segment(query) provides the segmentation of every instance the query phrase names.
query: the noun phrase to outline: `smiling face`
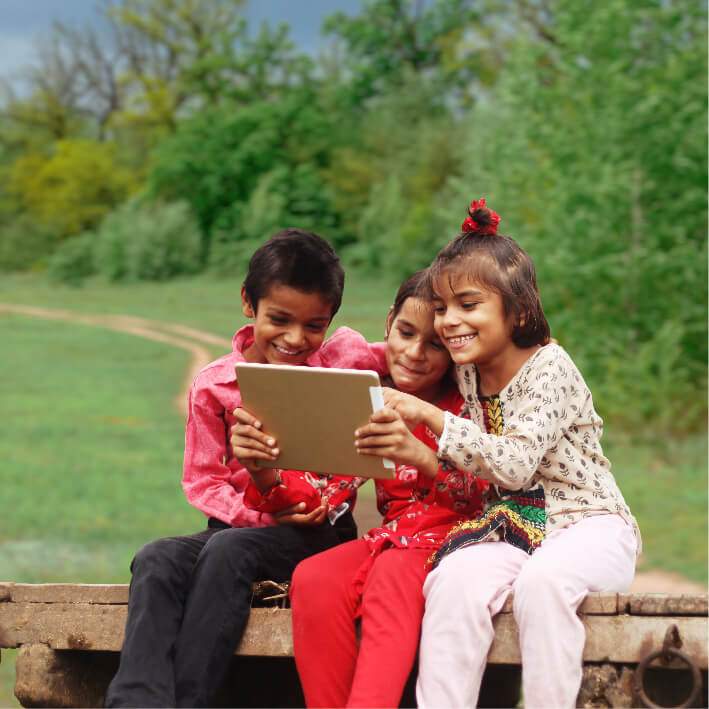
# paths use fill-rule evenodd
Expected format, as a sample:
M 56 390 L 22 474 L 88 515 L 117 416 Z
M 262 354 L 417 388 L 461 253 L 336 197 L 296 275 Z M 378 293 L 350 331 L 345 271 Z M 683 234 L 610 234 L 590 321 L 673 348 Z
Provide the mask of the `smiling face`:
M 390 373 L 397 388 L 427 401 L 434 401 L 440 391 L 440 381 L 446 374 L 451 364 L 449 356 L 433 328 L 433 313 L 430 304 L 420 298 L 410 297 L 405 300 L 395 317 L 390 314 L 387 323 L 387 343 L 386 358 Z
M 507 364 L 520 351 L 510 337 L 515 319 L 505 314 L 501 295 L 486 287 L 470 281 L 463 275 L 449 278 L 445 275 L 434 282 L 434 328 L 456 364 L 475 363 L 480 372 L 506 368 Z
M 303 365 L 308 357 L 319 349 L 325 337 L 328 326 L 332 317 L 332 304 L 323 298 L 320 293 L 309 293 L 275 282 L 259 300 L 256 311 L 247 299 L 242 287 L 242 308 L 244 315 L 254 320 L 254 343 L 243 353 L 248 362 L 276 364 Z

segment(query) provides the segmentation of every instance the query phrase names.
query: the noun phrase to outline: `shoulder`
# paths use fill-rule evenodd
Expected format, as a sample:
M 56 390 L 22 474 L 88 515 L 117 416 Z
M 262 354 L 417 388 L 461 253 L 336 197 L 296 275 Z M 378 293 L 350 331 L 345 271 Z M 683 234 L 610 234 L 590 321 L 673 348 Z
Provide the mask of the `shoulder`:
M 345 368 L 370 368 L 380 370 L 380 362 L 384 355 L 384 343 L 368 343 L 362 334 L 348 327 L 338 327 L 333 333 L 323 344 L 317 353 L 315 358 L 309 364 L 319 366 Z
M 243 362 L 244 359 L 239 352 L 232 352 L 224 355 L 208 364 L 200 370 L 193 381 L 192 388 L 193 391 L 207 390 L 219 385 L 226 384 L 236 383 L 237 379 L 236 377 L 235 366 L 238 362 Z
M 540 348 L 527 360 L 518 373 L 507 386 L 505 392 L 507 397 L 517 398 L 527 395 L 534 390 L 550 390 L 561 391 L 571 396 L 576 395 L 579 391 L 587 389 L 582 376 L 568 353 L 559 345 L 551 343 Z

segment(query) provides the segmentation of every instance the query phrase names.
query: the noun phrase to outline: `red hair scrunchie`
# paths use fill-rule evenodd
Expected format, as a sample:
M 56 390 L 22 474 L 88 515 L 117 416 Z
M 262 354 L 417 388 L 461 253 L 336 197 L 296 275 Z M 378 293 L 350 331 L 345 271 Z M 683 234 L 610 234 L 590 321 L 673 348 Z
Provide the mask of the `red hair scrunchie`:
M 476 232 L 482 234 L 497 234 L 497 227 L 500 221 L 500 216 L 485 206 L 485 197 L 479 200 L 475 200 L 470 204 L 469 213 L 474 213 L 476 209 L 485 209 L 489 212 L 490 224 L 479 224 L 472 216 L 468 216 L 463 222 L 462 227 L 462 232 Z

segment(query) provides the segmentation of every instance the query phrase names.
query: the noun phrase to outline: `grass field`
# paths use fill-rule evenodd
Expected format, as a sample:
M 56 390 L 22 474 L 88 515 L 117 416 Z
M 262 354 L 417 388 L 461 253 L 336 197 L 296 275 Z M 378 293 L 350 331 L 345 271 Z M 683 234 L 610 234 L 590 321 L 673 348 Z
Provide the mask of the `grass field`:
M 174 346 L 100 328 L 0 312 L 0 410 L 4 418 L 0 446 L 3 511 L 0 520 L 0 580 L 31 582 L 65 581 L 95 583 L 128 582 L 131 554 L 144 543 L 159 536 L 188 533 L 201 528 L 204 517 L 186 504 L 180 485 L 185 420 L 174 404 L 175 395 L 180 391 L 188 362 L 188 354 Z M 641 566 L 673 571 L 704 584 L 707 580 L 707 441 L 703 432 L 679 440 L 656 437 L 643 439 L 609 425 L 603 442 L 620 485 L 643 530 L 645 550 Z M 52 286 L 37 276 L 1 277 L 0 302 L 95 313 L 127 314 L 186 325 L 228 338 L 243 323 L 238 294 L 240 279 L 229 282 L 202 278 L 169 283 L 114 286 L 97 282 L 80 289 Z M 350 324 L 371 339 L 379 339 L 396 284 L 351 279 L 335 325 Z M 5 651 L 0 666 L 0 706 L 17 706 L 12 693 L 14 653 Z M 221 347 L 210 347 L 213 357 L 223 353 Z

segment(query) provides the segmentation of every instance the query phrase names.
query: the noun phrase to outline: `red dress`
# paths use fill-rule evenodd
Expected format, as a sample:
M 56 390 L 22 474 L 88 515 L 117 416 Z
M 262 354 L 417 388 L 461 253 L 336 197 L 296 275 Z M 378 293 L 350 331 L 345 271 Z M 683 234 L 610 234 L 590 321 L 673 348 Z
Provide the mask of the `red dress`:
M 295 659 L 308 706 L 387 706 L 397 706 L 416 654 L 424 605 L 422 586 L 429 567 L 428 559 L 439 546 L 450 528 L 465 518 L 479 514 L 489 486 L 487 482 L 466 476 L 443 463 L 433 481 L 411 466 L 397 465 L 397 477 L 390 481 L 376 480 L 378 506 L 384 517 L 382 526 L 371 530 L 360 539 L 340 545 L 304 560 L 296 567 L 291 587 Z M 460 415 L 464 405 L 457 389 L 453 386 L 437 406 Z M 413 434 L 436 451 L 438 442 L 426 427 L 419 426 Z M 361 618 L 360 638 L 356 626 L 356 618 Z

